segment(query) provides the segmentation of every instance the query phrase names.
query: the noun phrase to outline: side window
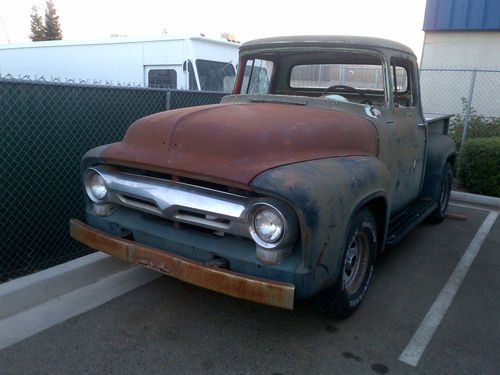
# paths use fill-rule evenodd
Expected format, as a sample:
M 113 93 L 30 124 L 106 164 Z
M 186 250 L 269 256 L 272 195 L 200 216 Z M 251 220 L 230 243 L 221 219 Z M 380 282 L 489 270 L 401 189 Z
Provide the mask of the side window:
M 414 107 L 415 105 L 414 85 L 412 83 L 412 64 L 410 61 L 393 57 L 391 60 L 391 72 L 393 84 L 392 90 L 394 99 L 395 106 L 400 107 Z
M 273 71 L 273 63 L 272 61 L 257 59 L 251 59 L 246 62 L 243 80 L 241 90 L 241 94 L 268 94 L 270 90 L 270 84 Z
M 177 74 L 175 70 L 171 69 L 151 69 L 148 73 L 148 86 L 156 88 L 162 88 L 177 89 Z

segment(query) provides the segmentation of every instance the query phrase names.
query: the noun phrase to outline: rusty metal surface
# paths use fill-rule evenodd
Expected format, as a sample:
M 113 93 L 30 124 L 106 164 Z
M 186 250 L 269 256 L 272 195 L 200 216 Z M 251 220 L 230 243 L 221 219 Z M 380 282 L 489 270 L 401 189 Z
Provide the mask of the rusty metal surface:
M 293 105 L 262 103 L 228 103 L 164 112 L 143 118 L 131 125 L 122 142 L 109 145 L 102 152 L 102 159 L 109 163 L 143 168 L 224 183 L 240 187 L 247 186 L 252 179 L 263 171 L 286 164 L 330 157 L 361 155 L 376 155 L 378 150 L 376 129 L 368 120 L 358 115 L 330 110 Z
M 163 273 L 188 283 L 234 297 L 282 308 L 293 309 L 294 301 L 294 285 L 292 284 L 252 277 L 210 265 L 205 265 L 180 256 L 136 243 L 136 242 L 113 236 L 93 228 L 73 218 L 70 222 L 70 233 L 73 238 L 92 248 L 133 263 L 139 264 L 146 267 Z
M 286 202 L 295 209 L 300 222 L 303 263 L 311 272 L 315 279 L 305 281 L 304 286 L 295 281 L 296 288 L 307 290 L 304 295 L 312 295 L 331 284 L 338 275 L 345 246 L 345 237 L 351 216 L 365 203 L 378 198 L 387 201 L 390 187 L 390 175 L 385 165 L 377 157 L 359 157 L 331 158 L 304 162 L 280 167 L 264 172 L 252 181 L 252 187 L 256 192 L 278 198 Z M 380 227 L 379 241 L 383 242 L 384 225 L 388 222 L 388 207 L 376 217 Z

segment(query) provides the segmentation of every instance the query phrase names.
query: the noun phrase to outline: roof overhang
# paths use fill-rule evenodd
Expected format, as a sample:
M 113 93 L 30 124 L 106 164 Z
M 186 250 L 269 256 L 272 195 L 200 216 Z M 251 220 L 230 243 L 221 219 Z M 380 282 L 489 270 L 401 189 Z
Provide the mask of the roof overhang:
M 310 47 L 314 46 L 321 47 L 361 48 L 384 49 L 390 49 L 409 54 L 415 56 L 412 50 L 408 47 L 400 43 L 380 38 L 369 37 L 349 36 L 312 35 L 306 35 L 302 36 L 293 36 L 266 38 L 253 40 L 242 44 L 240 51 L 244 52 L 261 49 L 288 47 Z

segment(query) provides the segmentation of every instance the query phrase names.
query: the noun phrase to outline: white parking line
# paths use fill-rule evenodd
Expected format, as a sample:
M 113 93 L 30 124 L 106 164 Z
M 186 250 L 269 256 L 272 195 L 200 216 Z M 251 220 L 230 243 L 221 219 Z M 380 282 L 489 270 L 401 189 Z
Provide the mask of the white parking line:
M 437 298 L 426 315 L 424 319 L 408 344 L 400 356 L 399 360 L 412 366 L 416 366 L 442 320 L 454 298 L 461 284 L 477 255 L 484 241 L 495 222 L 498 216 L 498 212 L 490 212 L 484 221 L 466 250 L 460 261 Z
M 119 272 L 88 285 L 8 317 L 0 321 L 0 350 L 4 349 L 35 334 L 62 322 L 72 317 L 88 311 L 153 280 L 162 274 L 139 267 L 134 267 L 123 271 Z
M 463 204 L 452 202 L 451 203 L 450 201 L 449 206 L 454 206 L 459 207 L 472 209 L 490 212 L 498 212 L 500 211 L 494 208 L 486 208 L 471 204 Z

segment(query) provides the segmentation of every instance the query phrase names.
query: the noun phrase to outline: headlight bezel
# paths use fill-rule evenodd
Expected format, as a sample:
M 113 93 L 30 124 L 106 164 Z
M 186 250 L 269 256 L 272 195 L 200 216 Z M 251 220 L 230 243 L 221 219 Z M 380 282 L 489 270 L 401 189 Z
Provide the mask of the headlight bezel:
M 84 177 L 84 185 L 86 193 L 89 199 L 95 203 L 102 203 L 106 202 L 106 198 L 109 192 L 109 188 L 106 184 L 105 180 L 99 171 L 93 168 L 90 168 L 86 170 Z M 96 195 L 92 188 L 92 180 L 96 175 L 101 181 L 105 191 L 104 195 L 101 197 Z
M 289 209 L 283 205 L 274 202 L 262 201 L 258 201 L 251 206 L 249 220 L 249 233 L 254 242 L 263 249 L 276 249 L 291 245 L 295 241 L 297 233 L 297 228 L 296 219 L 294 213 Z M 280 237 L 274 241 L 267 241 L 261 238 L 255 226 L 255 222 L 256 216 L 263 210 L 269 210 L 276 214 L 281 220 L 283 228 Z
M 249 230 L 252 238 L 258 245 L 264 248 L 269 249 L 275 248 L 279 246 L 285 236 L 286 231 L 287 229 L 286 224 L 286 220 L 282 213 L 275 207 L 269 203 L 265 202 L 260 202 L 253 205 L 250 220 Z M 281 221 L 282 227 L 281 233 L 278 239 L 271 241 L 267 241 L 263 239 L 259 233 L 259 231 L 256 227 L 256 223 L 255 222 L 258 214 L 266 210 L 270 211 L 274 214 L 276 214 Z

